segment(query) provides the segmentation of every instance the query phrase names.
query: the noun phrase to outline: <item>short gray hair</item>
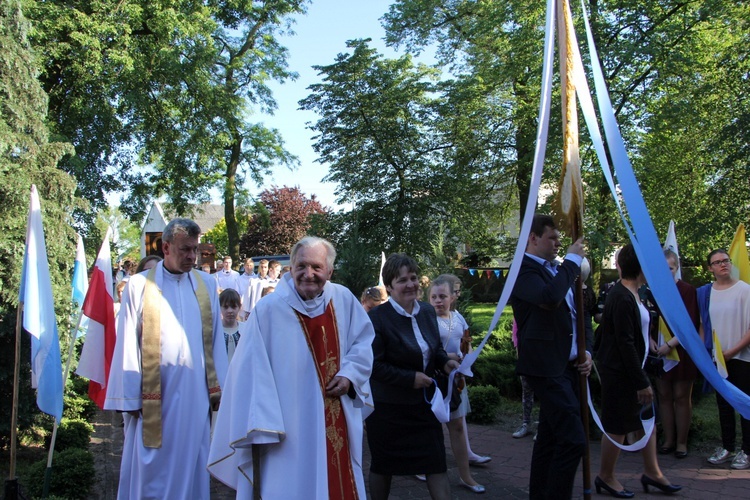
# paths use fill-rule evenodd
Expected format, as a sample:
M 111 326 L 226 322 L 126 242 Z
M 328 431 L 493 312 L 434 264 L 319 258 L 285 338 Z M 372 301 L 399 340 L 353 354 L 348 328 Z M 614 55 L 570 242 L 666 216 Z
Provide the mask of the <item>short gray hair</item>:
M 201 230 L 197 223 L 190 219 L 184 218 L 175 218 L 170 221 L 165 228 L 162 235 L 162 241 L 168 242 L 172 242 L 176 234 L 183 234 L 189 237 L 199 237 L 201 233 Z
M 291 251 L 290 260 L 293 266 L 296 259 L 296 256 L 300 248 L 307 248 L 314 247 L 321 244 L 326 250 L 327 255 L 326 260 L 329 270 L 333 271 L 336 255 L 336 251 L 332 244 L 328 240 L 313 236 L 305 236 L 294 245 Z

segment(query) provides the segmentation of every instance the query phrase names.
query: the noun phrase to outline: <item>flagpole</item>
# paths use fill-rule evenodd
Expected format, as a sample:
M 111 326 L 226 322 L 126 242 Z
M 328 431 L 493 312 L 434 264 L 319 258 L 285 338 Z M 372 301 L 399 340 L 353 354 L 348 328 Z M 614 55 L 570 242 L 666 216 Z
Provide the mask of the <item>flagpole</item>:
M 56 441 L 57 431 L 60 423 L 55 418 L 48 456 L 47 465 L 45 473 L 42 498 L 46 498 L 48 496 L 52 473 L 52 462 Z M 66 386 L 69 374 L 70 367 L 75 347 L 77 336 L 83 317 L 83 311 L 79 309 L 76 325 L 71 333 L 71 341 L 70 341 L 68 357 L 63 377 L 63 388 Z
M 10 438 L 11 442 L 10 455 L 9 477 L 6 481 L 5 485 L 4 498 L 10 500 L 16 500 L 18 497 L 18 481 L 16 477 L 16 466 L 17 416 L 19 396 L 20 361 L 21 351 L 22 325 L 22 319 L 24 304 L 20 300 L 17 310 L 14 377 L 12 408 L 11 433 Z
M 568 0 L 557 0 L 557 14 L 561 93 L 561 101 L 563 116 L 563 166 L 559 197 L 560 201 L 561 216 L 566 216 L 566 225 L 574 242 L 583 236 L 583 206 L 584 202 L 580 170 L 580 162 L 578 138 L 578 125 L 576 99 L 576 89 L 574 83 L 573 43 L 574 43 L 572 19 Z M 583 491 L 584 499 L 589 500 L 592 495 L 591 484 L 590 461 L 588 396 L 588 380 L 586 375 L 580 374 L 579 379 L 579 395 L 580 413 L 585 436 L 585 445 L 582 459 Z M 583 296 L 583 285 L 580 275 L 576 282 L 575 291 L 577 360 L 580 365 L 587 362 Z
M 582 422 L 584 430 L 586 444 L 582 461 L 584 498 L 590 499 L 592 494 L 591 488 L 590 455 L 589 428 L 589 409 L 587 404 L 588 398 L 588 376 L 579 374 L 580 394 L 580 410 Z M 583 284 L 580 275 L 576 282 L 576 306 L 578 362 L 581 364 L 587 362 L 586 345 L 586 336 L 584 316 Z

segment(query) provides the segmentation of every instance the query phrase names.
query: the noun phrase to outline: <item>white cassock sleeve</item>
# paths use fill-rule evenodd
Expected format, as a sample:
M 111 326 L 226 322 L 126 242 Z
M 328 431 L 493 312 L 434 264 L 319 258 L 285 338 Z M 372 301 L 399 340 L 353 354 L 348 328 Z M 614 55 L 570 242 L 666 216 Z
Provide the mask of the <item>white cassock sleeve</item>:
M 208 468 L 212 475 L 232 488 L 236 489 L 240 470 L 251 471 L 251 453 L 249 449 L 252 444 L 271 444 L 280 442 L 286 436 L 281 408 L 275 382 L 258 320 L 258 315 L 253 314 L 240 328 L 241 337 L 230 366 L 222 393 L 222 399 L 209 455 Z
M 345 377 L 351 381 L 357 395 L 353 402 L 354 407 L 361 407 L 363 412 L 362 419 L 367 418 L 374 408 L 371 393 L 369 381 L 373 364 L 373 358 L 372 343 L 374 339 L 374 330 L 367 314 L 362 306 L 355 300 L 349 300 L 348 309 L 344 317 L 345 324 L 341 326 L 339 333 L 343 356 L 341 362 L 341 367 L 337 375 Z

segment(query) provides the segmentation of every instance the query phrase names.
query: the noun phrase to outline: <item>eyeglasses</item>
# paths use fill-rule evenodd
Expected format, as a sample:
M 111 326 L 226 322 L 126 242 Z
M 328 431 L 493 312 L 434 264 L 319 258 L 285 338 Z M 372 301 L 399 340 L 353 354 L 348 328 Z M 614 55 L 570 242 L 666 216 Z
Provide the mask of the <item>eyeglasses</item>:
M 711 266 L 715 266 L 728 265 L 732 262 L 731 261 L 730 259 L 724 259 L 722 260 L 717 260 L 710 263 Z

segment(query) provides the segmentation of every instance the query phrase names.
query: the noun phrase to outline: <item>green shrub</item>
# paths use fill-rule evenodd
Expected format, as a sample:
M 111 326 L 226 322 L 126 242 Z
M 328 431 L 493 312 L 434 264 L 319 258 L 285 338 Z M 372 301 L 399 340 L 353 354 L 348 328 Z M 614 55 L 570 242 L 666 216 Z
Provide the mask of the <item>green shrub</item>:
M 64 404 L 63 417 L 70 419 L 81 419 L 89 421 L 93 419 L 96 415 L 98 408 L 94 402 L 86 395 L 79 395 L 71 391 L 64 396 Z
M 92 485 L 95 480 L 95 472 L 93 455 L 87 450 L 78 448 L 70 448 L 54 455 L 51 481 L 49 494 L 74 500 L 87 498 Z M 24 477 L 24 484 L 29 497 L 42 497 L 47 458 L 35 463 L 28 468 Z
M 93 426 L 85 420 L 79 419 L 71 419 L 63 418 L 57 432 L 55 450 L 60 452 L 69 448 L 76 448 L 87 449 L 90 441 L 90 437 L 94 430 Z M 45 439 L 45 447 L 49 449 L 51 438 L 51 432 Z
M 71 374 L 69 380 L 68 384 L 69 388 L 69 392 L 72 392 L 80 396 L 88 396 L 88 387 L 89 383 L 88 379 L 79 376 L 75 374 Z
M 492 386 L 472 386 L 469 390 L 469 395 L 471 408 L 471 412 L 466 416 L 469 422 L 481 424 L 490 424 L 494 422 L 496 418 L 498 410 L 501 404 L 501 399 L 500 394 L 497 388 Z
M 511 399 L 520 399 L 521 395 L 521 389 L 520 380 L 515 372 L 516 362 L 516 356 L 515 351 L 509 350 L 494 350 L 486 349 L 471 367 L 474 374 L 473 383 L 479 385 L 490 385 L 496 387 L 502 396 Z

